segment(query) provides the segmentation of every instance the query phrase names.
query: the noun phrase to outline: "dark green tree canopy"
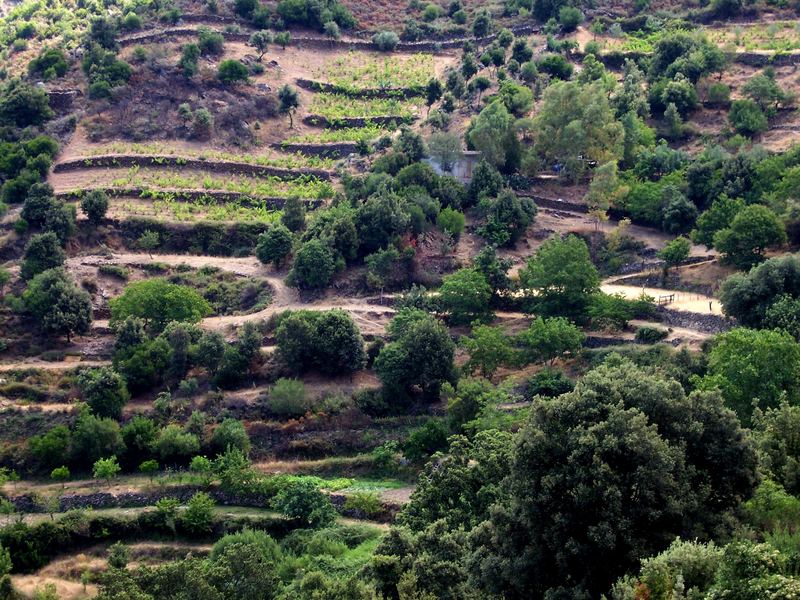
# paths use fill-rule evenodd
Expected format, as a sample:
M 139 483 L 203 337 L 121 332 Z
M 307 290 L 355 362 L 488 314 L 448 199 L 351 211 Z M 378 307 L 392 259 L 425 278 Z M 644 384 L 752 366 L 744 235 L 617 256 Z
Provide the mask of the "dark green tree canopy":
M 757 479 L 755 450 L 732 412 L 724 408 L 717 394 L 697 394 L 687 397 L 678 383 L 650 375 L 625 361 L 613 360 L 589 373 L 572 393 L 535 404 L 530 420 L 519 437 L 505 487 L 507 496 L 493 508 L 490 519 L 470 534 L 474 550 L 467 569 L 484 590 L 511 598 L 550 597 L 579 598 L 597 597 L 609 589 L 615 573 L 622 573 L 638 564 L 638 558 L 663 550 L 676 535 L 709 537 L 726 523 L 726 515 L 752 494 Z

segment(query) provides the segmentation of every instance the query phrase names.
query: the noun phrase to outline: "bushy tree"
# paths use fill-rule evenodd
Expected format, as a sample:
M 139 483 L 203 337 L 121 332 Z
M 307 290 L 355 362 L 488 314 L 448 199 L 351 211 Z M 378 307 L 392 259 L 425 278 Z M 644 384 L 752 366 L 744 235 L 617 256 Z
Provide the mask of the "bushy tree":
M 78 376 L 78 386 L 84 399 L 92 410 L 94 414 L 100 417 L 106 417 L 118 419 L 121 417 L 123 408 L 130 398 L 125 382 L 119 374 L 107 367 L 103 367 L 96 369 L 85 370 Z
M 533 406 L 531 418 L 520 434 L 506 482 L 504 500 L 494 505 L 489 521 L 475 528 L 470 535 L 472 553 L 465 566 L 483 591 L 513 597 L 589 598 L 606 592 L 617 575 L 637 565 L 638 559 L 660 550 L 677 536 L 714 532 L 754 490 L 757 479 L 755 450 L 732 412 L 724 408 L 716 394 L 697 394 L 687 397 L 678 383 L 645 373 L 628 362 L 616 360 L 589 373 L 575 391 Z
M 737 328 L 718 336 L 709 355 L 708 374 L 702 383 L 705 389 L 719 388 L 727 404 L 737 413 L 744 423 L 749 424 L 754 404 L 763 409 L 778 406 L 783 397 L 793 404 L 800 401 L 800 345 L 786 332 Z
M 33 277 L 23 295 L 23 301 L 26 311 L 34 318 L 36 325 L 42 333 L 59 336 L 64 335 L 69 341 L 73 335 L 88 333 L 92 319 L 92 306 L 89 294 L 78 288 L 62 268 L 55 268 L 40 273 Z
M 695 228 L 692 233 L 692 239 L 697 243 L 702 243 L 709 249 L 713 247 L 713 240 L 716 233 L 721 230 L 729 228 L 734 218 L 745 206 L 744 202 L 740 199 L 730 199 L 727 195 L 723 195 L 714 200 L 710 208 L 701 214 L 697 219 Z
M 186 432 L 177 424 L 169 424 L 160 431 L 158 436 L 153 445 L 153 450 L 160 459 L 165 462 L 179 462 L 188 461 L 189 457 L 194 455 L 199 451 L 200 447 L 198 438 L 193 434 Z
M 482 153 L 482 159 L 498 169 L 511 173 L 519 163 L 519 143 L 512 127 L 513 123 L 513 118 L 502 101 L 498 99 L 486 106 L 473 121 L 467 134 L 470 142 L 474 148 Z
M 193 534 L 198 535 L 205 534 L 211 531 L 213 523 L 215 502 L 209 495 L 203 492 L 197 492 L 190 498 L 186 508 L 180 516 L 180 521 L 184 528 Z
M 85 195 L 81 201 L 81 208 L 83 212 L 92 225 L 96 226 L 100 224 L 104 219 L 109 206 L 109 200 L 107 194 L 101 190 L 92 190 Z
M 623 130 L 609 105 L 606 93 L 600 84 L 581 85 L 573 82 L 556 82 L 546 89 L 540 109 L 535 119 L 536 150 L 547 163 L 561 165 L 565 174 L 577 181 L 588 167 L 588 160 L 603 163 L 622 157 Z
M 396 194 L 384 189 L 369 197 L 357 210 L 355 217 L 355 222 L 360 242 L 360 251 L 365 254 L 369 254 L 383 247 L 397 237 L 403 234 L 407 230 L 410 219 L 404 208 L 402 199 Z
M 469 359 L 463 368 L 469 374 L 479 371 L 484 378 L 491 378 L 499 367 L 513 365 L 517 354 L 511 344 L 511 340 L 507 333 L 500 327 L 493 327 L 486 325 L 478 325 L 473 327 L 470 337 L 462 336 L 459 343 L 469 353 Z
M 778 247 L 786 243 L 787 237 L 784 224 L 772 210 L 762 205 L 750 205 L 739 211 L 731 222 L 730 226 L 717 232 L 713 239 L 715 248 L 721 252 L 726 260 L 740 268 L 749 268 L 763 260 L 764 252 L 769 248 Z
M 305 228 L 306 212 L 306 208 L 303 200 L 296 196 L 290 196 L 284 203 L 281 219 L 281 223 L 292 232 L 298 232 Z
M 528 297 L 529 306 L 532 311 L 546 315 L 567 316 L 576 319 L 585 318 L 588 304 L 592 295 L 597 291 L 600 281 L 597 271 L 590 259 L 588 248 L 583 240 L 572 234 L 564 238 L 554 237 L 546 241 L 520 272 L 519 277 L 523 290 L 531 293 Z
M 299 372 L 312 368 L 316 368 L 327 374 L 351 373 L 362 368 L 365 362 L 364 343 L 357 326 L 349 315 L 341 311 L 309 312 L 300 311 L 283 315 L 276 331 L 276 343 L 279 355 L 290 369 Z
M 281 224 L 274 224 L 264 233 L 259 236 L 255 252 L 256 256 L 262 263 L 267 264 L 271 263 L 277 268 L 281 266 L 287 255 L 291 252 L 293 240 L 291 231 Z
M 570 32 L 575 30 L 582 21 L 583 23 L 584 16 L 580 9 L 570 6 L 562 6 L 559 10 L 558 19 L 564 32 Z
M 230 448 L 236 448 L 246 455 L 250 452 L 250 440 L 244 426 L 241 421 L 232 418 L 228 418 L 224 420 L 215 428 L 211 438 L 211 444 L 219 454 L 226 451 Z
M 249 73 L 247 67 L 239 61 L 234 59 L 226 59 L 219 63 L 218 70 L 218 78 L 223 84 L 230 85 L 240 82 L 248 81 Z
M 294 482 L 288 485 L 277 494 L 272 503 L 273 508 L 288 518 L 297 520 L 307 527 L 320 528 L 330 524 L 335 520 L 337 514 L 328 496 L 320 490 L 312 481 L 306 479 Z
M 52 231 L 47 233 L 39 234 L 32 236 L 26 245 L 20 272 L 20 277 L 25 280 L 29 280 L 38 274 L 50 269 L 63 266 L 66 256 L 62 248 L 58 238 Z
M 474 269 L 465 268 L 445 277 L 439 292 L 439 301 L 443 310 L 448 313 L 450 322 L 454 324 L 467 324 L 477 320 L 483 320 L 489 316 L 489 302 L 493 292 L 482 273 Z
M 147 328 L 155 333 L 161 332 L 168 322 L 175 321 L 195 323 L 212 312 L 209 303 L 195 290 L 186 286 L 170 283 L 164 279 L 156 278 L 128 284 L 122 295 L 110 300 L 111 322 L 112 326 L 123 321 L 129 317 L 137 317 L 143 320 Z
M 41 87 L 34 86 L 18 78 L 13 78 L 0 88 L 0 122 L 21 128 L 41 125 L 53 116 L 53 112 L 50 107 L 47 92 Z
M 401 401 L 409 401 L 418 390 L 423 400 L 430 402 L 437 399 L 442 383 L 455 380 L 455 375 L 453 361 L 455 346 L 447 330 L 441 323 L 418 310 L 401 330 L 395 326 L 391 342 L 383 347 L 375 361 L 374 367 L 383 384 L 388 397 Z M 406 317 L 401 311 L 394 319 L 393 323 Z
M 741 99 L 733 101 L 728 116 L 729 122 L 736 132 L 748 137 L 751 137 L 767 130 L 768 126 L 768 119 L 756 102 L 749 99 Z
M 567 319 L 563 317 L 542 317 L 534 320 L 526 331 L 517 336 L 517 342 L 521 345 L 524 358 L 529 361 L 544 363 L 548 362 L 552 366 L 555 361 L 567 354 L 574 355 L 579 351 L 586 337 L 581 330 Z
M 323 289 L 328 286 L 333 276 L 335 269 L 334 257 L 329 247 L 319 239 L 313 239 L 304 243 L 296 253 L 290 276 L 291 284 L 301 289 L 308 290 L 314 290 Z
M 494 199 L 485 199 L 480 202 L 479 207 L 486 217 L 486 222 L 476 231 L 491 244 L 500 247 L 514 247 L 519 240 L 525 235 L 528 227 L 532 224 L 537 212 L 536 205 L 529 198 L 520 198 L 510 190 L 504 190 Z
M 125 449 L 124 443 L 121 437 L 120 428 L 117 422 L 111 419 L 98 417 L 84 412 L 78 419 L 72 433 L 70 447 L 71 459 L 75 464 L 87 467 L 99 459 L 106 457 L 120 455 Z

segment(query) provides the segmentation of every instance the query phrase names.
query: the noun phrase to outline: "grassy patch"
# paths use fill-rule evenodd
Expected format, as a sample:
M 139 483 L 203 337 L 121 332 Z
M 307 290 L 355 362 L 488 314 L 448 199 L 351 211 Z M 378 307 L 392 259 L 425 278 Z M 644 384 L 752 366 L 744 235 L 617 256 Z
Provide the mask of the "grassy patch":
M 433 54 L 424 54 L 385 56 L 371 56 L 365 53 L 351 52 L 334 58 L 315 74 L 318 79 L 352 91 L 367 89 L 412 88 L 425 86 L 428 81 L 435 73 L 435 63 Z
M 290 169 L 312 168 L 327 169 L 333 168 L 335 161 L 331 159 L 304 155 L 299 153 L 274 156 L 243 154 L 236 154 L 219 151 L 198 151 L 187 148 L 179 148 L 159 143 L 137 143 L 114 142 L 92 148 L 88 153 L 90 157 L 110 154 L 178 156 L 202 160 L 241 162 L 260 166 Z
M 319 93 L 315 94 L 308 109 L 309 113 L 322 116 L 331 121 L 343 118 L 363 118 L 368 117 L 391 116 L 401 118 L 408 118 L 415 115 L 424 102 L 420 99 L 403 100 L 393 99 L 356 99 L 334 94 Z
M 361 128 L 352 127 L 336 129 L 325 129 L 321 131 L 298 135 L 286 139 L 283 143 L 308 143 L 312 144 L 321 143 L 354 142 L 368 142 L 383 136 L 392 135 L 392 130 L 373 125 L 369 125 Z

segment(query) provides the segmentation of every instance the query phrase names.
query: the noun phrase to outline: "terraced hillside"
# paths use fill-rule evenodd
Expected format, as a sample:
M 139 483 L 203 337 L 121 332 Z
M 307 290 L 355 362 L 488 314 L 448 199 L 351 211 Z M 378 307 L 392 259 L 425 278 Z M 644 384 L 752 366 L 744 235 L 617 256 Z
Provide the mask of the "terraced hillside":
M 795 8 L 755 2 L 549 3 L 521 0 L 388 3 L 378 0 L 25 2 L 0 10 L 0 599 L 346 599 L 599 598 L 648 600 L 794 598 L 800 513 L 796 472 L 800 359 L 798 229 L 798 28 Z

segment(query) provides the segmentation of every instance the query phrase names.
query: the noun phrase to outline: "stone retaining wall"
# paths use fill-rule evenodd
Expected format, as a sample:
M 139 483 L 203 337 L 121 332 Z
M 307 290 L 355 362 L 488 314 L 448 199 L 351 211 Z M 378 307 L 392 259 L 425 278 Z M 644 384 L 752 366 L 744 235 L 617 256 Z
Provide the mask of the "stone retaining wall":
M 408 98 L 424 96 L 426 91 L 421 87 L 397 88 L 374 88 L 354 89 L 317 81 L 299 78 L 296 81 L 297 86 L 308 91 L 343 95 L 354 98 L 373 99 Z
M 343 117 L 332 120 L 328 120 L 325 116 L 309 114 L 303 118 L 303 123 L 309 126 L 333 129 L 352 128 L 362 128 L 369 125 L 382 126 L 388 126 L 406 123 L 407 124 L 415 121 L 418 117 L 388 116 L 358 117 Z
M 667 325 L 678 327 L 682 327 L 712 334 L 721 333 L 729 330 L 736 326 L 736 320 L 721 315 L 713 314 L 703 314 L 676 310 L 663 307 L 657 307 L 657 314 L 660 318 L 661 322 Z
M 168 156 L 146 155 L 105 155 L 76 159 L 57 163 L 53 169 L 54 174 L 94 168 L 123 168 L 136 167 L 159 168 L 172 168 L 176 167 L 216 172 L 265 177 L 276 177 L 286 180 L 290 180 L 305 176 L 312 176 L 322 180 L 331 180 L 332 172 L 321 169 L 303 168 L 293 169 L 265 166 L 241 162 L 212 160 Z
M 64 494 L 59 499 L 59 513 L 77 509 L 136 508 L 153 506 L 160 500 L 166 498 L 174 498 L 185 504 L 197 491 L 206 491 L 217 504 L 225 506 L 238 506 L 264 509 L 270 505 L 270 499 L 257 494 L 232 494 L 215 487 L 209 489 L 189 485 L 165 488 L 143 492 L 125 492 L 116 494 L 109 492 L 96 492 L 85 494 Z M 31 495 L 20 495 L 8 498 L 17 511 L 24 513 L 45 513 L 49 511 L 41 500 Z M 391 522 L 401 507 L 391 503 L 382 503 L 381 512 L 375 515 L 369 515 L 368 519 L 380 522 Z M 347 495 L 333 493 L 329 495 L 332 503 L 342 515 L 358 518 L 367 518 L 367 516 L 354 511 L 344 509 Z
M 240 202 L 245 205 L 257 206 L 265 203 L 269 208 L 277 210 L 282 208 L 286 199 L 274 197 L 259 197 L 237 192 L 230 192 L 207 190 L 159 190 L 158 193 L 169 194 L 176 200 L 193 201 L 211 198 L 220 202 Z M 113 197 L 135 197 L 146 200 L 153 199 L 153 190 L 138 187 L 124 188 L 109 187 L 111 188 L 89 188 L 75 191 L 59 192 L 55 194 L 56 198 L 65 201 L 77 201 L 87 193 L 98 189 Z M 322 205 L 324 201 L 316 199 L 303 199 L 308 208 L 312 210 Z
M 309 143 L 287 143 L 275 144 L 273 147 L 282 151 L 292 153 L 300 153 L 305 155 L 336 159 L 344 157 L 357 151 L 357 144 L 353 142 L 338 142 L 336 143 L 313 144 Z
M 495 40 L 497 34 L 492 34 L 481 38 L 465 37 L 430 39 L 411 42 L 401 42 L 396 46 L 395 51 L 408 53 L 421 52 L 433 52 L 444 49 L 463 47 L 465 42 L 473 42 L 479 45 L 486 45 Z M 371 40 L 361 39 L 355 39 L 333 40 L 329 38 L 316 36 L 293 36 L 289 45 L 301 48 L 377 51 Z M 139 44 L 163 41 L 173 37 L 197 34 L 197 28 L 177 26 L 154 31 L 144 32 L 123 37 L 118 40 L 118 44 L 123 47 Z M 512 26 L 511 31 L 517 36 L 529 34 L 539 30 L 538 26 L 531 24 Z M 228 41 L 249 42 L 250 33 L 243 33 L 219 31 Z M 201 23 L 205 20 L 199 15 L 192 18 L 192 22 Z

